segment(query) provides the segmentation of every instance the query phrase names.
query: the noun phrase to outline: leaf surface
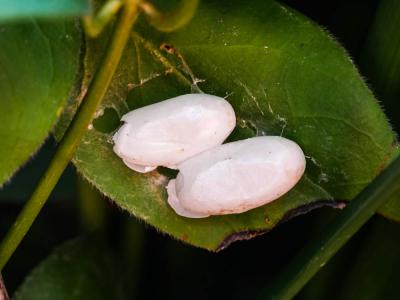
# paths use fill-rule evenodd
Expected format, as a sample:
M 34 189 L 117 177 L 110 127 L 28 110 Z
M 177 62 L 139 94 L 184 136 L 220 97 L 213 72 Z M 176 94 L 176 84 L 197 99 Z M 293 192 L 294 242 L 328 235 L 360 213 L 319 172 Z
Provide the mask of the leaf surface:
M 0 128 L 0 185 L 4 183 L 41 145 L 59 116 L 65 103 L 73 89 L 79 70 L 80 62 L 81 33 L 77 23 L 72 20 L 60 20 L 53 22 L 38 22 L 31 19 L 23 24 L 7 25 L 0 25 Z
M 248 3 L 241 1 L 202 1 L 194 18 L 186 27 L 171 34 L 161 34 L 143 22 L 138 25 L 126 50 L 125 55 L 92 129 L 86 134 L 74 160 L 79 171 L 101 191 L 112 199 L 120 206 L 164 232 L 193 245 L 212 250 L 224 248 L 232 241 L 249 238 L 269 230 L 288 217 L 305 212 L 321 203 L 331 203 L 335 200 L 350 200 L 375 177 L 398 152 L 395 136 L 377 102 L 343 48 L 318 26 L 300 14 L 276 2 L 259 0 Z M 136 173 L 126 167 L 112 151 L 111 132 L 117 128 L 119 117 L 129 110 L 187 93 L 200 91 L 224 97 L 234 106 L 237 117 L 237 127 L 229 140 L 235 140 L 258 135 L 281 135 L 297 142 L 308 156 L 306 174 L 294 189 L 277 201 L 242 214 L 195 219 L 180 218 L 167 206 L 165 186 L 173 174 L 163 169 L 145 175 Z M 86 77 L 90 78 L 93 68 L 101 50 L 99 41 L 89 43 L 86 59 Z M 388 214 L 400 220 L 400 211 L 390 210 Z
M 122 296 L 122 287 L 118 280 L 119 277 L 116 266 L 116 261 L 114 260 L 110 250 L 102 242 L 91 236 L 89 237 L 81 237 L 68 242 L 56 249 L 30 273 L 14 295 L 13 299 L 20 300 L 26 299 L 33 300 L 38 299 L 42 300 L 51 299 L 72 299 L 76 300 L 81 299 L 124 299 Z

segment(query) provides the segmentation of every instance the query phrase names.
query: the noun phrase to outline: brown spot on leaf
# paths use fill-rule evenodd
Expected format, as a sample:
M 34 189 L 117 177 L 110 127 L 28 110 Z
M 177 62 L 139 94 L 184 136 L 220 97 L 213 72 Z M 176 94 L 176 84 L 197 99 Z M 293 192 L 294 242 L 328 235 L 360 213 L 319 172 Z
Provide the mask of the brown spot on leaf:
M 392 143 L 391 142 L 391 147 L 394 149 L 398 147 L 399 145 L 399 143 L 396 137 L 394 137 Z
M 266 215 L 264 220 L 266 224 L 271 224 L 271 221 L 269 217 L 267 216 Z
M 156 171 L 154 171 L 147 174 L 149 177 L 152 183 L 155 187 L 164 186 L 166 186 L 168 182 L 169 181 L 167 177 L 161 174 Z
M 390 160 L 394 158 L 393 155 L 394 155 L 399 151 L 396 151 L 397 147 L 399 147 L 399 144 L 398 144 L 396 139 L 392 142 L 391 147 L 391 151 L 387 152 L 384 157 L 382 162 L 379 166 L 375 175 L 376 176 L 377 176 L 387 167 Z
M 164 43 L 160 46 L 160 50 L 163 50 L 170 54 L 174 55 L 175 54 L 175 50 L 173 46 L 169 44 L 165 43 Z

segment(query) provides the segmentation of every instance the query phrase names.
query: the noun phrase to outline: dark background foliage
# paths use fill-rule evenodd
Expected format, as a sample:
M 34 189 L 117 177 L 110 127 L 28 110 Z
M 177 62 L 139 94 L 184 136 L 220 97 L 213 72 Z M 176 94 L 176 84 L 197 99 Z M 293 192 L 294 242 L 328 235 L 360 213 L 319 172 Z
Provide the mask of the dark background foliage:
M 251 299 L 277 274 L 301 247 L 307 243 L 319 229 L 339 212 L 328 208 L 323 208 L 280 225 L 271 232 L 248 241 L 235 243 L 221 253 L 211 253 L 182 244 L 131 218 L 111 203 L 107 202 L 107 230 L 105 234 L 115 253 L 130 253 L 130 262 L 125 264 L 124 255 L 118 255 L 121 265 L 119 269 L 120 274 L 127 274 L 126 284 L 129 289 L 128 298 L 145 299 Z M 297 298 L 306 299 L 398 299 L 396 283 L 400 280 L 400 256 L 396 255 L 400 249 L 400 225 L 376 216 L 365 226 L 307 286 Z M 11 295 L 27 275 L 57 245 L 78 235 L 87 228 L 81 219 L 78 203 L 78 184 L 83 185 L 71 166 L 64 175 L 45 208 L 3 272 L 4 280 Z M 332 33 L 348 51 L 385 108 L 385 100 L 380 89 L 368 81 L 369 73 L 362 61 L 363 47 L 379 1 L 375 0 L 349 0 L 305 1 L 285 0 L 283 2 L 305 14 Z M 50 138 L 32 161 L 28 163 L 0 193 L 0 236 L 4 235 L 42 174 L 55 149 L 55 142 Z M 387 106 L 386 111 L 393 125 L 400 123 L 400 117 L 395 118 L 393 107 Z

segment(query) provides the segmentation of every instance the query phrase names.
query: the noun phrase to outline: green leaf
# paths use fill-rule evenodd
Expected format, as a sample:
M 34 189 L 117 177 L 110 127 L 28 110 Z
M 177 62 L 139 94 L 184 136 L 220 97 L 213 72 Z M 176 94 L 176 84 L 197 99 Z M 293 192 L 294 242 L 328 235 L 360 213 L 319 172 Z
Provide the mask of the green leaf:
M 400 25 L 400 2 L 395 0 L 381 0 L 376 10 L 376 14 L 367 37 L 365 47 L 361 57 L 361 65 L 362 69 L 367 76 L 369 80 L 373 85 L 374 89 L 378 96 L 382 101 L 388 115 L 397 132 L 400 132 L 400 120 L 398 112 L 398 101 L 400 94 L 400 36 L 397 31 Z
M 368 78 L 379 98 L 383 103 L 384 108 L 397 133 L 400 133 L 400 119 L 398 114 L 400 91 L 400 36 L 397 32 L 400 25 L 400 2 L 393 0 L 382 0 L 379 3 L 374 20 L 370 29 L 362 56 L 361 66 Z M 385 216 L 391 219 L 399 220 L 400 204 L 400 184 L 396 193 L 394 193 L 391 200 L 382 208 L 381 213 Z
M 0 118 L 1 122 L 0 129 L 0 185 L 4 183 L 38 148 L 43 142 L 57 119 L 60 115 L 64 104 L 71 93 L 78 74 L 80 63 L 81 32 L 76 22 L 63 20 L 55 22 L 38 22 L 31 20 L 23 24 L 13 25 L 0 25 Z
M 321 204 L 334 203 L 333 200 L 350 200 L 377 175 L 397 152 L 395 136 L 377 102 L 363 81 L 344 49 L 319 27 L 300 14 L 273 1 L 216 1 L 202 1 L 194 18 L 186 27 L 171 34 L 160 34 L 144 22 L 140 24 L 125 52 L 125 57 L 103 105 L 98 112 L 99 117 L 94 123 L 94 128 L 87 133 L 73 162 L 85 177 L 120 206 L 164 232 L 193 245 L 212 250 L 221 249 L 233 241 L 248 238 L 271 229 L 283 220 Z M 112 151 L 111 135 L 116 126 L 110 115 L 121 115 L 128 110 L 201 89 L 205 92 L 227 98 L 234 107 L 238 120 L 237 127 L 230 139 L 234 140 L 257 135 L 282 135 L 297 142 L 307 155 L 307 168 L 305 176 L 293 190 L 277 201 L 246 213 L 195 220 L 177 216 L 167 205 L 165 186 L 172 173 L 163 169 L 144 175 L 130 171 Z M 98 55 L 102 52 L 98 44 L 89 43 L 86 57 L 87 77 L 90 77 Z M 392 211 L 391 215 L 399 219 L 400 211 Z
M 110 251 L 102 242 L 92 236 L 90 237 L 81 237 L 68 242 L 64 244 L 55 250 L 31 272 L 16 292 L 13 299 L 20 300 L 26 299 L 33 300 L 38 299 L 42 300 L 51 299 L 124 299 L 122 295 L 122 287 L 119 281 L 119 276 L 116 265 L 117 264 Z
M 88 0 L 26 0 L 22 1 L 8 0 L 0 0 L 0 21 L 12 21 L 29 18 L 30 17 L 48 17 L 54 18 L 62 16 L 70 16 L 81 15 L 88 12 L 90 7 Z

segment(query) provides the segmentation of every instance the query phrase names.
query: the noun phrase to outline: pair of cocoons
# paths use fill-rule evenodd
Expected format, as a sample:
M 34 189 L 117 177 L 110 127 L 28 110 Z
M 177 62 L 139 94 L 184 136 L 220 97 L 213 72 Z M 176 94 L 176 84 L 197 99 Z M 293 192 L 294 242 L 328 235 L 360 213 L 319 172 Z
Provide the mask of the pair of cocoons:
M 292 141 L 279 136 L 263 136 L 222 144 L 233 130 L 236 124 L 235 112 L 229 102 L 220 97 L 204 94 L 187 94 L 134 110 L 122 116 L 123 124 L 113 137 L 115 152 L 129 168 L 142 173 L 150 172 L 159 166 L 180 170 L 175 180 L 170 180 L 167 187 L 169 204 L 178 215 L 191 218 L 199 218 L 217 215 L 241 213 L 273 201 L 289 191 L 301 178 L 305 169 L 305 157 L 300 147 Z

